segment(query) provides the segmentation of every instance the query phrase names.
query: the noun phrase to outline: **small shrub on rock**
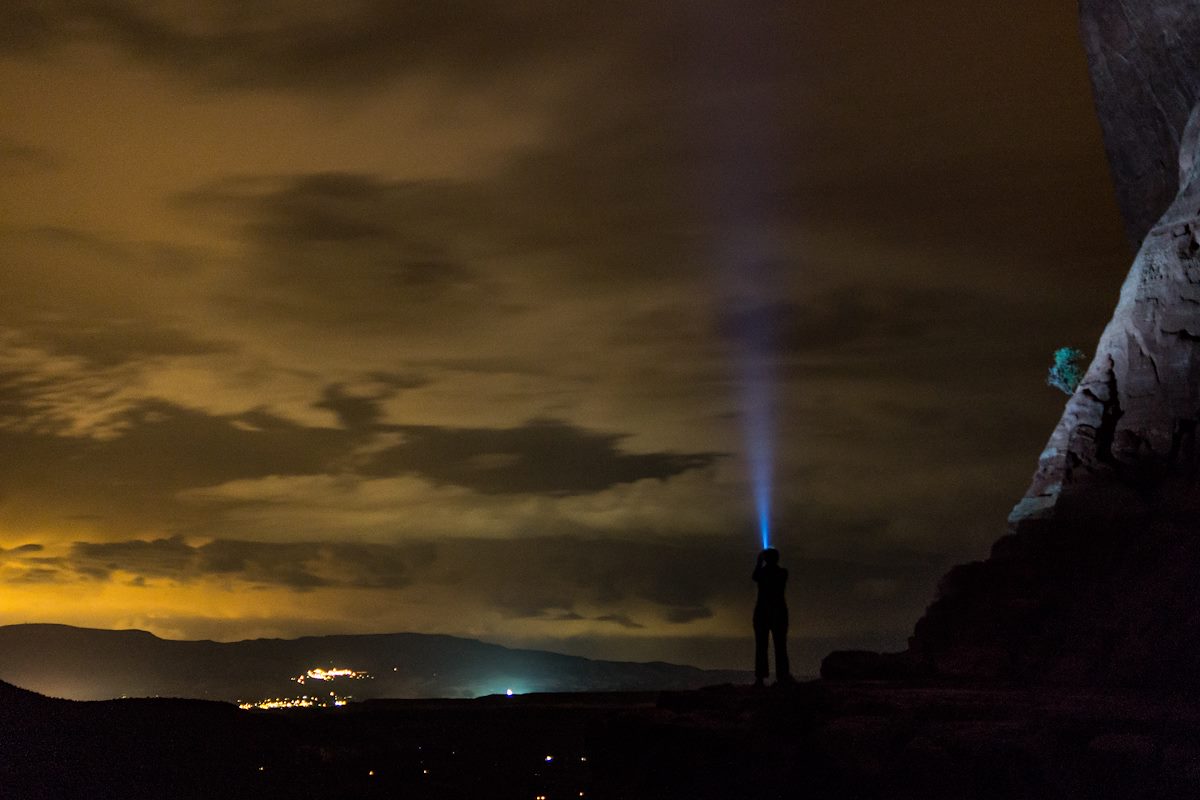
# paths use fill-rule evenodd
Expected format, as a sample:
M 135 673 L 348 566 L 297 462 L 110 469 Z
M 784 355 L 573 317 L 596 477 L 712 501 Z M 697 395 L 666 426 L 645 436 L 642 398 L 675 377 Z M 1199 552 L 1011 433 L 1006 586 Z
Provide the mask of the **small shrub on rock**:
M 1085 367 L 1084 363 L 1085 355 L 1081 350 L 1070 347 L 1061 347 L 1054 352 L 1054 361 L 1049 370 L 1047 381 L 1048 385 L 1059 389 L 1069 396 L 1073 394 L 1082 379 Z

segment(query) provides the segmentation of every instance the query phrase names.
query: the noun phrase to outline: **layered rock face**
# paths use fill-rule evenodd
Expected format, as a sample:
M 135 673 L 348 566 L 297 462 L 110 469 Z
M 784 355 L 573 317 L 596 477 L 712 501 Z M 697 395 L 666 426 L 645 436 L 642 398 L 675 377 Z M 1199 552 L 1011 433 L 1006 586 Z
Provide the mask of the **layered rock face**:
M 1186 129 L 1180 157 L 1178 196 L 1146 236 L 1122 289 L 1118 305 L 1098 344 L 1095 358 L 1068 404 L 1042 455 L 1031 487 L 1009 517 L 1016 527 L 1038 520 L 1088 520 L 1143 519 L 1152 513 L 1194 518 L 1200 509 L 1200 485 L 1197 481 L 1197 424 L 1200 420 L 1200 166 L 1195 159 L 1200 131 L 1200 113 L 1195 113 Z
M 1200 370 L 1200 109 L 1193 109 L 1200 92 L 1200 3 L 1167 1 L 1082 0 L 1082 25 L 1113 170 L 1131 238 L 1142 243 L 1094 358 L 1041 455 L 1032 484 L 1009 518 L 1010 534 L 995 544 L 988 560 L 954 568 L 943 580 L 936 600 L 917 624 L 903 663 L 905 671 L 944 677 L 1049 683 L 1133 685 L 1166 689 L 1200 686 Z M 831 657 L 823 669 L 832 676 L 855 663 L 844 655 Z
M 1147 234 L 1122 290 L 1114 315 L 1098 343 L 1096 355 L 1041 455 L 1031 487 L 1009 517 L 1011 534 L 997 542 L 988 561 L 957 567 L 942 580 L 938 598 L 917 625 L 907 654 L 917 665 L 938 676 L 1042 682 L 1155 686 L 1200 685 L 1200 445 L 1196 442 L 1200 409 L 1200 109 L 1186 126 L 1180 158 L 1178 197 Z
M 1192 0 L 1080 0 L 1081 34 L 1087 53 L 1095 101 L 1129 241 L 1135 249 L 1179 189 L 1175 167 L 1182 131 L 1192 109 L 1200 97 L 1200 6 Z

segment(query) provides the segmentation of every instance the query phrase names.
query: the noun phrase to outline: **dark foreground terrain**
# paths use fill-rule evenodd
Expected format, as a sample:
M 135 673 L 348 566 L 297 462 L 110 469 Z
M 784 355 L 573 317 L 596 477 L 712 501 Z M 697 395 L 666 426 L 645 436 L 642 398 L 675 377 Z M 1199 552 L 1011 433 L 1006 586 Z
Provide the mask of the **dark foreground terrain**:
M 1132 695 L 812 682 L 788 690 L 721 687 L 693 692 L 536 695 L 445 701 L 371 701 L 326 710 L 242 711 L 229 704 L 161 699 L 84 702 L 60 701 L 0 684 L 0 796 L 7 798 L 548 798 L 770 798 L 1194 798 L 1200 795 L 1200 701 Z

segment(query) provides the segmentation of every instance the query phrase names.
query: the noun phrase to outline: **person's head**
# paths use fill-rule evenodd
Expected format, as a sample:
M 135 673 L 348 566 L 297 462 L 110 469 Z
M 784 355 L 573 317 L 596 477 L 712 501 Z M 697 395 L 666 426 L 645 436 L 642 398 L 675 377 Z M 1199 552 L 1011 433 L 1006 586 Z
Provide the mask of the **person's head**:
M 774 566 L 778 565 L 780 557 L 779 551 L 772 547 L 770 547 L 763 550 L 763 558 L 766 564 Z

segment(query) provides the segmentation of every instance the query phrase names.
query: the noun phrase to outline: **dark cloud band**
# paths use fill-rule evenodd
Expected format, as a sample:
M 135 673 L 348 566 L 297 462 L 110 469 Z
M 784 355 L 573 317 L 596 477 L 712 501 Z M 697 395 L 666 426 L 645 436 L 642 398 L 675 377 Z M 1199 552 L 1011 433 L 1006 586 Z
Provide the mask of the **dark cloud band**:
M 235 579 L 244 583 L 282 587 L 299 591 L 321 588 L 397 589 L 409 584 L 413 567 L 428 563 L 433 557 L 433 545 L 423 544 L 402 547 L 348 542 L 290 543 L 271 543 L 220 539 L 198 546 L 189 545 L 179 537 L 163 539 L 100 543 L 75 542 L 65 562 L 70 570 L 93 579 L 110 580 L 116 571 L 130 573 L 145 580 L 164 579 L 186 583 L 204 578 Z

